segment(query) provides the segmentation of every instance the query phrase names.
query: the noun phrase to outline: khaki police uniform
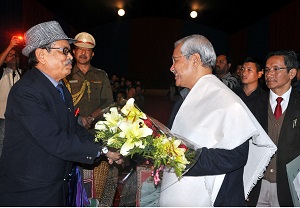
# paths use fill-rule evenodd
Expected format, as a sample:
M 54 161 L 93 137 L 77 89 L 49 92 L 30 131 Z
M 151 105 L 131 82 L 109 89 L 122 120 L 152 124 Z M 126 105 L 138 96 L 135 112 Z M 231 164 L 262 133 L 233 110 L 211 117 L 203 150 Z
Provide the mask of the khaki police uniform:
M 73 96 L 73 100 L 75 107 L 80 109 L 80 116 L 88 116 L 98 108 L 104 109 L 114 102 L 113 97 L 111 86 L 108 76 L 106 72 L 100 69 L 95 68 L 91 66 L 86 74 L 85 74 L 75 65 L 72 70 L 71 74 L 66 77 L 70 85 L 71 91 L 72 96 Z M 74 97 L 77 93 L 77 96 Z

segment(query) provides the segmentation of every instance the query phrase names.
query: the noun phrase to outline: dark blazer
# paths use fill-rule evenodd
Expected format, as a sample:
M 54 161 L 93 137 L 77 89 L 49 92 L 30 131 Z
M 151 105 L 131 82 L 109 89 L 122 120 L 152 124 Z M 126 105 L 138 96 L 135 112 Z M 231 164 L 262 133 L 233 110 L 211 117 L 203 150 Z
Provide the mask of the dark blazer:
M 284 120 L 281 128 L 278 145 L 277 156 L 277 191 L 279 203 L 280 206 L 286 206 L 290 207 L 294 206 L 293 204 L 289 186 L 288 181 L 286 169 L 286 164 L 290 162 L 298 156 L 300 155 L 300 94 L 293 88 L 290 97 L 288 106 L 286 110 Z M 269 93 L 266 93 L 262 99 L 262 104 L 259 109 L 260 113 L 258 120 L 267 133 L 268 131 L 268 113 L 269 97 Z M 255 187 L 251 192 L 248 199 L 247 204 L 250 206 L 256 206 L 258 200 L 261 183 L 258 183 Z M 296 126 L 292 125 L 296 121 Z
M 258 106 L 262 105 L 261 104 L 261 100 L 264 94 L 267 93 L 267 92 L 263 90 L 259 85 L 256 90 L 252 92 L 249 96 L 246 95 L 243 89 L 243 85 L 240 85 L 242 86 L 233 89 L 233 93 L 234 91 L 243 101 L 256 118 L 259 117 Z
M 171 111 L 171 112 L 168 123 L 167 127 L 170 129 L 171 129 L 175 118 L 178 111 L 182 104 L 184 100 L 184 98 L 180 95 L 179 94 L 178 98 L 175 103 Z
M 231 150 L 207 148 L 202 148 L 200 156 L 196 163 L 189 171 L 185 176 L 198 176 L 213 175 L 226 174 L 214 204 L 215 207 L 237 207 L 246 206 L 244 191 L 243 179 L 244 167 L 247 162 L 249 147 L 249 139 L 246 142 L 235 148 Z
M 77 123 L 74 114 L 74 109 L 71 96 L 68 90 L 64 86 L 65 104 L 59 93 L 55 87 L 43 73 L 34 67 L 26 73 L 12 88 L 8 97 L 7 109 L 5 114 L 6 120 L 6 126 L 3 152 L 0 162 L 0 206 L 65 206 L 68 190 L 68 178 L 73 161 L 92 165 L 97 155 L 100 147 L 93 142 L 93 136 Z

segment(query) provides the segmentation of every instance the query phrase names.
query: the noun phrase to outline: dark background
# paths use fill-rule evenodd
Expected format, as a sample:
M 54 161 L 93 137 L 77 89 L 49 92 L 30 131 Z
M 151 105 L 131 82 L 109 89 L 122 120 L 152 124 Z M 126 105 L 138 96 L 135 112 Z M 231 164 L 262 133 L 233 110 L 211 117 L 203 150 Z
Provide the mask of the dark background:
M 114 74 L 140 80 L 144 83 L 146 88 L 167 89 L 174 79 L 169 71 L 174 42 L 187 35 L 198 33 L 207 37 L 213 44 L 216 52 L 229 52 L 233 59 L 233 67 L 246 56 L 258 56 L 263 60 L 267 53 L 272 50 L 283 49 L 290 49 L 300 52 L 300 0 L 282 1 L 260 1 L 208 0 L 114 0 L 50 0 L 1 0 L 0 13 L 0 29 L 1 33 L 0 44 L 1 51 L 8 45 L 12 35 L 21 34 L 36 24 L 46 21 L 55 20 L 59 22 L 67 35 L 74 38 L 77 33 L 85 31 L 90 33 L 96 38 L 95 56 L 92 61 L 93 65 L 106 71 L 109 76 Z M 193 6 L 198 10 L 198 16 L 195 20 L 188 16 Z M 117 8 L 123 6 L 126 11 L 125 17 L 117 17 Z M 22 64 L 26 65 L 26 58 L 22 56 Z

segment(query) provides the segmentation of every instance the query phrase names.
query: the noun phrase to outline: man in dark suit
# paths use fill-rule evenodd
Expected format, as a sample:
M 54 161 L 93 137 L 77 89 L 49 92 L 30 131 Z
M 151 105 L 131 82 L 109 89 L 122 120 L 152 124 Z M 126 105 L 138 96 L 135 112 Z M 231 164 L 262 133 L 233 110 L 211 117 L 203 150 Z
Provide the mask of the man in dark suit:
M 278 148 L 277 152 L 273 157 L 265 173 L 263 178 L 253 190 L 250 195 L 247 201 L 249 206 L 286 206 L 290 207 L 294 206 L 293 204 L 286 171 L 286 164 L 290 162 L 298 156 L 300 155 L 300 124 L 296 122 L 300 119 L 300 96 L 296 90 L 291 87 L 292 80 L 296 76 L 298 66 L 296 52 L 289 50 L 280 50 L 268 54 L 266 62 L 265 73 L 265 77 L 266 83 L 270 91 L 262 97 L 262 103 L 260 107 L 260 115 L 258 119 L 270 137 L 277 146 Z M 276 119 L 276 115 L 277 98 L 279 97 L 283 98 L 280 104 L 277 105 L 281 107 L 281 116 L 280 113 Z
M 73 162 L 92 164 L 96 158 L 105 153 L 110 162 L 121 161 L 119 153 L 111 152 L 95 143 L 93 136 L 77 123 L 74 114 L 74 109 L 71 96 L 66 87 L 62 86 L 63 93 L 59 92 L 56 87 L 62 84 L 61 80 L 71 72 L 73 58 L 70 52 L 70 45 L 74 40 L 67 37 L 57 21 L 49 21 L 37 25 L 29 29 L 25 34 L 26 46 L 22 51 L 23 55 L 28 56 L 31 69 L 12 88 L 9 95 L 5 114 L 6 124 L 3 152 L 0 162 L 0 206 L 66 206 L 68 191 L 68 179 Z

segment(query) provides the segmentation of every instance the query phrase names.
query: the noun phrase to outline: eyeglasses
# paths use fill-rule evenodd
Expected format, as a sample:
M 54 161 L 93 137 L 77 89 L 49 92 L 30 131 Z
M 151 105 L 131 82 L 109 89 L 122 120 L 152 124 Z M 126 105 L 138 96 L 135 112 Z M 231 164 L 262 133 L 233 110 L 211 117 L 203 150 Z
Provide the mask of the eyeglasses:
M 271 68 L 266 67 L 264 70 L 263 70 L 265 74 L 272 72 L 271 71 L 276 73 L 280 73 L 278 72 L 281 71 L 285 69 L 291 69 L 294 67 L 279 67 L 275 66 Z
M 12 56 L 17 57 L 19 56 L 17 53 L 13 54 L 14 53 L 9 53 L 8 52 L 7 57 L 14 57 Z
M 176 57 L 172 56 L 172 60 L 173 64 L 177 62 L 175 61 L 178 61 L 181 57 L 185 57 L 191 55 L 189 54 L 184 54 L 186 55 L 181 55 Z
M 47 48 L 49 49 L 53 49 L 62 51 L 63 54 L 67 56 L 70 52 L 71 54 L 71 50 L 69 48 L 65 47 L 63 48 Z

